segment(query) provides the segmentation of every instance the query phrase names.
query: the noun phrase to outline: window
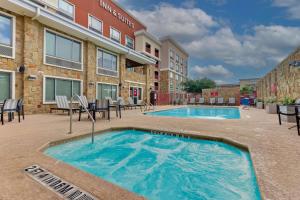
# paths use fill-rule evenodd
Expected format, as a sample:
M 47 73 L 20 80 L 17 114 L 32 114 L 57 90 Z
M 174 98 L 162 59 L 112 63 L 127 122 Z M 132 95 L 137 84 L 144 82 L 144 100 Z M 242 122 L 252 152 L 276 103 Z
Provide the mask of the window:
M 178 74 L 175 75 L 177 81 L 178 79 L 179 81 L 179 77 Z
M 101 21 L 94 17 L 90 15 L 88 16 L 89 18 L 89 29 L 90 29 L 98 33 L 102 34 L 102 21 Z
M 158 59 L 159 57 L 159 50 L 157 49 L 155 49 L 155 55 Z
M 0 87 L 1 85 L 0 94 L 0 102 L 3 102 L 5 99 L 14 98 L 14 72 L 6 71 L 0 71 Z
M 112 85 L 108 84 L 98 83 L 97 86 L 97 99 L 104 99 L 108 97 L 113 98 L 111 99 L 116 101 L 118 96 L 117 93 L 117 85 Z
M 174 73 L 170 72 L 170 78 L 173 78 L 173 74 Z
M 82 70 L 82 55 L 81 57 L 82 49 L 82 43 L 77 41 L 60 35 L 49 31 L 47 29 L 45 39 L 45 48 L 46 54 L 45 63 L 51 65 L 78 70 Z
M 99 74 L 109 75 L 112 76 L 118 76 L 118 68 L 117 55 L 115 55 L 106 51 L 102 50 L 103 49 L 98 49 L 97 58 L 97 66 L 98 70 L 97 70 Z
M 73 5 L 67 1 L 65 0 L 59 0 L 58 3 L 58 8 L 59 14 L 60 14 L 73 20 L 74 20 L 74 5 Z
M 179 56 L 180 55 L 176 54 L 176 60 L 177 64 L 179 61 Z
M 44 102 L 49 103 L 51 103 L 55 101 L 55 97 L 58 96 L 67 96 L 68 100 L 70 100 L 73 95 L 76 94 L 81 95 L 81 81 L 79 80 L 73 80 L 60 78 L 46 77 L 45 78 L 44 87 L 45 89 L 44 94 L 45 94 L 44 98 Z
M 127 36 L 126 37 L 126 46 L 129 48 L 134 49 L 134 41 L 131 37 Z
M 172 80 L 170 82 L 170 91 L 174 91 L 174 84 Z
M 174 59 L 174 52 L 171 48 L 170 50 L 170 58 L 173 59 Z
M 170 64 L 170 69 L 174 69 L 174 62 L 171 61 Z
M 151 54 L 151 45 L 148 43 L 146 43 L 145 46 L 145 50 L 146 52 Z
M 12 58 L 14 58 L 14 38 L 15 32 L 14 34 L 15 19 L 13 16 L 9 16 L 4 14 L 3 15 L 1 11 L 0 14 L 0 56 Z
M 118 30 L 111 27 L 110 30 L 110 38 L 115 41 L 119 43 L 121 42 L 121 34 Z
M 176 63 L 176 69 L 177 73 L 179 70 L 179 65 L 180 64 Z

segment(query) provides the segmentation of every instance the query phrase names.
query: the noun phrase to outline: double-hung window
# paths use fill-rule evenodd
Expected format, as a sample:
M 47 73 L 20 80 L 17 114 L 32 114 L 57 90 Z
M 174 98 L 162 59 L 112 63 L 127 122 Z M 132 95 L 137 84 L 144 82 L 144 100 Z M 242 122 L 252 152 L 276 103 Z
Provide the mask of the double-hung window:
M 75 10 L 74 5 L 65 0 L 58 0 L 58 12 L 59 14 L 72 20 L 74 20 L 74 16 Z
M 49 77 L 45 77 L 44 80 L 44 90 L 45 88 L 44 95 L 44 102 L 47 103 L 51 103 L 55 102 L 55 97 L 58 96 L 66 96 L 69 101 L 71 97 L 76 94 L 80 95 L 82 94 L 81 87 L 81 81 L 79 80 L 75 80 L 60 78 Z
M 91 15 L 88 16 L 89 20 L 88 19 L 89 23 L 89 29 L 101 34 L 102 34 L 102 21 L 99 20 Z
M 127 36 L 126 37 L 126 46 L 129 48 L 134 49 L 134 41 L 131 37 Z
M 115 101 L 116 101 L 118 96 L 117 92 L 118 86 L 116 85 L 106 84 L 102 83 L 98 83 L 97 86 L 97 99 L 101 99 L 110 98 Z
M 1 11 L 0 14 L 0 55 L 1 57 L 5 57 L 14 58 L 14 52 L 15 46 L 14 48 L 15 38 L 14 28 L 15 26 L 15 17 L 9 15 L 3 14 Z
M 82 43 L 78 41 L 47 30 L 45 32 L 45 48 L 46 52 L 45 59 L 45 64 L 76 70 L 82 70 Z
M 116 29 L 111 27 L 110 30 L 110 38 L 115 41 L 119 43 L 121 42 L 121 35 L 120 31 L 119 31 Z
M 2 102 L 6 99 L 14 98 L 14 72 L 6 71 L 4 71 L 0 70 L 0 102 Z
M 118 56 L 114 54 L 107 51 L 101 50 L 103 49 L 98 49 L 97 54 L 97 74 L 107 75 L 112 76 L 118 76 L 118 61 L 117 63 Z

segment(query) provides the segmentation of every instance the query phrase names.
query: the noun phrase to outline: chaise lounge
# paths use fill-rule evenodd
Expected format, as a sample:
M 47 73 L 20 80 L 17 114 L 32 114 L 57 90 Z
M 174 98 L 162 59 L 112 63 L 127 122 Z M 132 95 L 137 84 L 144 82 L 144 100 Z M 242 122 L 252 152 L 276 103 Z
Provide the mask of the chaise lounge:
M 52 111 L 55 110 L 61 111 L 66 112 L 64 111 L 68 112 L 69 115 L 70 113 L 70 108 L 71 110 L 67 97 L 65 96 L 56 96 L 55 99 L 57 108 L 56 106 L 56 108 L 52 108 L 50 109 L 50 113 L 54 112 Z M 77 108 L 72 108 L 73 113 L 80 110 Z

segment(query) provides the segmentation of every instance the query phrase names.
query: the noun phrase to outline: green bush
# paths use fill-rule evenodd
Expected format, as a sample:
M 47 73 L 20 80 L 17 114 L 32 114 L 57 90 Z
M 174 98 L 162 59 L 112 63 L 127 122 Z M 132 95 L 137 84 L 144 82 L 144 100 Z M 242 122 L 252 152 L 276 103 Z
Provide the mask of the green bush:
M 269 97 L 265 102 L 268 104 L 272 104 L 277 103 L 276 97 Z
M 282 102 L 283 105 L 290 105 L 295 104 L 295 102 L 296 100 L 292 98 L 288 97 L 285 97 Z

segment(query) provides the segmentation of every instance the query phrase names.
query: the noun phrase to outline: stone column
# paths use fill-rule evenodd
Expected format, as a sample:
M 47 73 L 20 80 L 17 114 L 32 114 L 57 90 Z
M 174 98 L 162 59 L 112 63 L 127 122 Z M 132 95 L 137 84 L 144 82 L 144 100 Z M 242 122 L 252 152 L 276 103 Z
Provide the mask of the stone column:
M 120 82 L 119 87 L 119 96 L 123 97 L 124 100 L 127 100 L 128 96 L 129 96 L 128 91 L 129 88 L 127 88 L 127 83 L 125 82 L 126 76 L 126 56 L 124 55 L 120 55 L 119 58 L 119 84 Z
M 146 76 L 145 96 L 144 96 L 146 100 L 145 99 L 146 103 L 150 103 L 150 96 L 151 88 L 154 89 L 153 86 L 154 88 L 154 66 L 152 65 L 145 65 L 144 68 L 144 73 Z
M 97 98 L 96 95 L 96 87 L 97 83 L 96 79 L 97 61 L 96 57 L 97 53 L 97 50 L 94 44 L 87 42 L 86 49 L 86 54 L 85 58 L 87 58 L 85 70 L 86 70 L 86 84 L 84 88 L 85 88 L 83 92 L 84 92 L 89 100 L 93 100 Z
M 41 68 L 42 63 L 43 59 L 43 34 L 41 30 L 40 25 L 37 21 L 34 21 L 27 17 L 24 17 L 24 50 L 23 54 L 24 58 L 24 64 L 26 68 L 23 78 L 24 84 L 23 83 L 24 105 L 26 114 L 31 114 L 36 113 L 40 111 L 42 105 L 43 87 L 43 74 Z M 28 78 L 29 76 L 36 77 L 36 80 L 29 80 Z

